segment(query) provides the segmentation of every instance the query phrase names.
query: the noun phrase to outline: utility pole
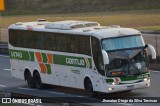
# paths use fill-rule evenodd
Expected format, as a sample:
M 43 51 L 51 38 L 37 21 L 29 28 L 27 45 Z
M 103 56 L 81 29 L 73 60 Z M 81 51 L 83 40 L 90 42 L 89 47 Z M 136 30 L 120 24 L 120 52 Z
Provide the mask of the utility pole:
M 2 23 L 1 12 L 0 13 L 0 41 L 1 43 L 1 38 L 2 32 L 1 34 Z
M 5 11 L 5 5 L 4 0 L 0 0 L 0 41 L 1 43 L 1 39 L 2 35 L 1 37 L 2 33 L 1 31 L 2 25 L 2 12 Z

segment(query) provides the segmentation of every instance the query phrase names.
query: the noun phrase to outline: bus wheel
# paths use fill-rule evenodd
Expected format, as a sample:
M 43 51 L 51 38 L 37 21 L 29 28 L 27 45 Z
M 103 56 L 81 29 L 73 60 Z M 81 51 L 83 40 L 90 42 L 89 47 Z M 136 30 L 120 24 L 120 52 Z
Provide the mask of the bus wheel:
M 35 88 L 35 85 L 33 77 L 32 77 L 30 72 L 28 70 L 25 74 L 25 77 L 29 87 L 31 88 Z
M 87 78 L 84 83 L 85 89 L 87 91 L 88 95 L 93 96 L 97 96 L 99 94 L 97 92 L 93 91 L 93 86 L 91 80 L 88 78 Z
M 35 72 L 34 77 L 35 85 L 37 89 L 42 89 L 43 87 L 43 82 L 42 84 L 40 76 L 38 72 Z

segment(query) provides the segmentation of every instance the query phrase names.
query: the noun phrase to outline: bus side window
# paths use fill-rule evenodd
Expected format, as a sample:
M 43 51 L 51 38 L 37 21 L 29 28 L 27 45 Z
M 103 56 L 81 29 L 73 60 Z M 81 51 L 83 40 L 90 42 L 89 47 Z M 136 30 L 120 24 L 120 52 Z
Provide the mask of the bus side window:
M 67 52 L 67 36 L 63 34 L 58 34 L 56 35 L 57 45 L 57 51 L 63 52 Z
M 36 32 L 34 33 L 35 39 L 35 48 L 38 49 L 42 49 L 43 51 L 44 47 L 44 33 L 40 32 Z
M 28 48 L 34 48 L 35 44 L 36 40 L 35 42 L 35 37 L 32 31 L 29 31 L 28 34 L 28 38 L 29 36 L 28 40 L 29 40 L 28 44 Z
M 103 59 L 101 51 L 100 41 L 96 38 L 94 37 L 92 37 L 92 50 L 94 62 L 97 69 L 101 74 L 104 74 L 104 68 Z
M 29 36 L 27 31 L 23 31 L 24 42 L 24 46 L 25 48 L 29 48 L 29 42 L 30 44 Z
M 74 53 L 78 53 L 78 46 L 77 48 L 78 37 L 77 37 L 73 35 L 72 36 L 68 36 L 67 41 L 67 52 Z
M 45 44 L 44 42 L 45 46 L 45 50 L 52 50 L 52 37 L 50 33 L 47 33 L 45 36 L 45 42 L 44 40 Z
M 19 47 L 23 47 L 24 45 L 24 43 L 23 32 L 20 30 L 17 31 L 16 40 L 16 46 Z
M 91 55 L 90 44 L 90 37 L 89 36 L 85 37 L 87 36 L 80 36 L 79 41 L 79 49 L 80 47 L 79 52 L 82 54 Z
M 16 37 L 14 33 L 15 31 L 11 29 L 9 31 L 9 41 L 13 47 L 14 45 L 15 47 Z
M 45 44 L 44 42 L 45 46 L 45 50 L 51 50 L 56 51 L 56 39 L 55 41 L 56 36 L 54 35 L 52 34 L 54 33 L 47 33 L 45 36 Z

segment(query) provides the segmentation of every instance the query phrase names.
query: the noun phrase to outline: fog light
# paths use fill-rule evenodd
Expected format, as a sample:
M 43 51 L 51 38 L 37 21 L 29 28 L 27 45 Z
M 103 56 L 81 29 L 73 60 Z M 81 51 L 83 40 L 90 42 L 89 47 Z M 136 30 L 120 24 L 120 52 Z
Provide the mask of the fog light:
M 148 78 L 144 78 L 144 81 L 148 81 Z
M 150 87 L 150 84 L 146 84 L 147 87 Z
M 113 88 L 109 88 L 109 91 L 113 91 L 115 89 Z

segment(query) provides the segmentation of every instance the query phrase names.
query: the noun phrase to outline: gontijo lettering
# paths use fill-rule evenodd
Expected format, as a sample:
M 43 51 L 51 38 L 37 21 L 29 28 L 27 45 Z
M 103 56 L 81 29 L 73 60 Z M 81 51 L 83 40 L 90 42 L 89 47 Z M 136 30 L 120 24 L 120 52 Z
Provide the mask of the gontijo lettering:
M 69 64 L 76 65 L 85 66 L 85 61 L 82 59 L 78 59 L 70 58 L 66 58 L 66 63 Z
M 21 58 L 19 59 L 23 58 L 23 56 L 21 52 L 11 52 L 11 57 L 16 58 Z

